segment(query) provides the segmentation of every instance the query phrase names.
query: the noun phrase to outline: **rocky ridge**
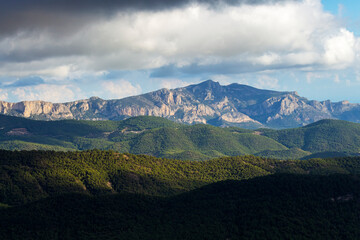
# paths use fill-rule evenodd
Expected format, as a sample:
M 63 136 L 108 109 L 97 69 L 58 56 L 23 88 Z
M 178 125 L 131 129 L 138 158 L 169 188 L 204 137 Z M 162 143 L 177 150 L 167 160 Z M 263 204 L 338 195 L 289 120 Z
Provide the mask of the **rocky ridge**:
M 0 114 L 47 120 L 72 119 L 101 120 L 119 120 L 134 116 L 145 115 L 162 117 L 179 122 L 191 124 L 198 123 L 210 124 L 218 126 L 238 126 L 248 128 L 270 127 L 279 128 L 285 128 L 301 126 L 323 119 L 338 119 L 356 122 L 360 122 L 360 105 L 350 103 L 346 101 L 338 102 L 309 100 L 300 96 L 295 92 L 282 92 L 257 89 L 246 85 L 234 84 L 223 86 L 216 82 L 209 80 L 198 84 L 176 89 L 164 89 L 136 96 L 113 100 L 104 100 L 98 97 L 66 103 L 53 103 L 41 101 L 26 101 L 15 103 L 0 101 Z

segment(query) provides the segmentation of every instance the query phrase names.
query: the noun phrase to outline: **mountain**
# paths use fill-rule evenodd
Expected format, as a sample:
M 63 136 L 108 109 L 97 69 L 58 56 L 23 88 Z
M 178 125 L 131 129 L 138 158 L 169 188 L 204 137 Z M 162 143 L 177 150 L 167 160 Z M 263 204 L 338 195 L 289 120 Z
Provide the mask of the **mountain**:
M 44 120 L 74 119 L 91 120 L 120 120 L 135 116 L 146 115 L 163 117 L 178 122 L 191 124 L 196 123 L 206 123 L 218 126 L 235 126 L 249 128 L 269 127 L 276 128 L 288 128 L 302 126 L 323 119 L 338 119 L 356 122 L 360 122 L 360 105 L 350 103 L 346 101 L 338 102 L 308 100 L 300 96 L 295 92 L 283 92 L 257 89 L 246 85 L 234 84 L 223 86 L 216 82 L 210 80 L 197 84 L 175 89 L 164 89 L 140 95 L 114 100 L 105 100 L 95 97 L 88 99 L 64 103 L 53 103 L 41 101 L 27 101 L 15 103 L 0 101 L 0 114 Z

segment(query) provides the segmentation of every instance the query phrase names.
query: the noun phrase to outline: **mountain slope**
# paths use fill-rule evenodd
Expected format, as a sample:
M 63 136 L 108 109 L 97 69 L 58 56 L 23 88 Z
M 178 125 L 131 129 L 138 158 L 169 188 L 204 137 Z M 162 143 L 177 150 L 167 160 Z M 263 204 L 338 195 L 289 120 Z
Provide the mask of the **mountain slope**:
M 146 115 L 163 117 L 174 121 L 192 124 L 197 123 L 207 123 L 219 126 L 234 126 L 250 128 L 258 128 L 264 126 L 279 128 L 286 128 L 302 126 L 323 119 L 341 119 L 354 122 L 360 122 L 360 105 L 345 101 L 334 103 L 327 101 L 314 101 L 301 97 L 295 92 L 282 92 L 257 89 L 249 86 L 238 84 L 231 84 L 223 87 L 219 83 L 209 80 L 198 84 L 170 90 L 164 89 L 136 96 L 115 100 L 105 100 L 95 97 L 88 99 L 65 103 L 52 103 L 40 101 L 27 101 L 16 103 L 0 102 L 0 114 L 47 120 L 69 119 L 114 120 L 122 120 L 133 116 Z

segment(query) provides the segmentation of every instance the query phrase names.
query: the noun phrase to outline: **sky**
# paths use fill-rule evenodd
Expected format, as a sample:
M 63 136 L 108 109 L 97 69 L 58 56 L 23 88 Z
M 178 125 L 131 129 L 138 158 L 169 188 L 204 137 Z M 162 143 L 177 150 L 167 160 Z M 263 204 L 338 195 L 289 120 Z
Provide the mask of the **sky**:
M 347 0 L 171 0 L 13 0 L 0 2 L 0 100 L 12 102 L 28 100 L 41 100 L 55 102 L 65 102 L 97 96 L 106 99 L 116 99 L 148 92 L 163 88 L 177 88 L 211 79 L 225 85 L 233 83 L 245 84 L 264 89 L 283 91 L 297 91 L 299 95 L 309 99 L 339 101 L 346 100 L 360 104 L 360 17 L 358 13 L 360 2 Z

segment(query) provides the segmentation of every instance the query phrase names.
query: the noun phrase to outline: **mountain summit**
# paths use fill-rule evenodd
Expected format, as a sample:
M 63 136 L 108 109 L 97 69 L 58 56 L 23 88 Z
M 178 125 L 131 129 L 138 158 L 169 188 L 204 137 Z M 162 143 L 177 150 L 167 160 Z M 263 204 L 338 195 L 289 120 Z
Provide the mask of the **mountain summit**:
M 356 122 L 360 122 L 360 104 L 352 104 L 346 101 L 338 102 L 308 100 L 300 96 L 295 92 L 283 92 L 259 89 L 249 86 L 235 83 L 225 86 L 211 80 L 177 89 L 162 89 L 152 92 L 136 96 L 113 100 L 104 100 L 98 97 L 66 103 L 53 103 L 41 101 L 25 101 L 16 103 L 0 102 L 0 114 L 24 117 L 35 119 L 52 120 L 64 119 L 119 120 L 133 116 L 146 115 L 162 117 L 176 121 L 190 124 L 199 123 L 206 123 L 218 126 L 238 126 L 248 128 L 268 127 L 279 128 L 287 128 L 301 126 L 323 119 L 338 119 Z

